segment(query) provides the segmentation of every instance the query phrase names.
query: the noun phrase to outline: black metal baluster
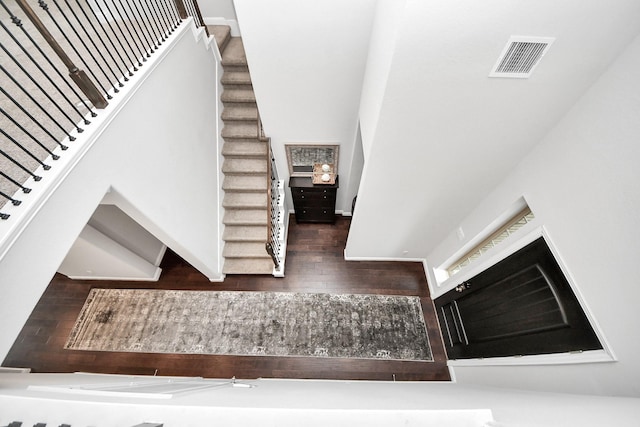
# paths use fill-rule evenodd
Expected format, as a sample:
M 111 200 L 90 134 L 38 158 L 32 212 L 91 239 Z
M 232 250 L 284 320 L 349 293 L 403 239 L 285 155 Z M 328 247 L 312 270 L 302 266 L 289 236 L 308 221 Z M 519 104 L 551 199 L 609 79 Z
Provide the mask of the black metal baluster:
M 35 124 L 55 141 L 59 145 L 62 150 L 66 150 L 68 147 L 64 145 L 46 128 L 36 119 L 14 98 L 1 87 L 0 88 L 0 92 L 2 92 L 6 97 L 12 101 L 15 106 L 19 108 L 22 112 L 30 118 L 34 124 Z M 70 141 L 75 141 L 76 138 L 65 131 L 65 133 Z
M 107 20 L 107 24 L 121 48 L 124 54 L 131 63 L 134 71 L 139 71 L 135 64 L 138 63 L 138 66 L 143 66 L 139 59 L 136 58 L 135 51 L 129 43 L 127 38 L 122 30 L 119 25 L 115 24 L 122 37 L 120 38 L 117 34 L 109 20 Z M 106 15 L 102 9 L 98 0 L 96 0 L 95 4 L 100 12 L 106 19 Z M 110 16 L 114 16 L 111 11 L 105 2 L 105 7 L 109 13 Z M 121 39 L 123 39 L 128 46 L 129 50 L 128 51 L 122 43 Z M 91 6 L 89 7 L 92 11 L 98 20 L 99 23 L 100 21 L 95 12 Z M 133 73 L 130 70 L 129 75 L 133 77 Z M 130 55 L 130 54 L 133 55 L 133 60 Z M 113 41 L 111 41 L 111 42 L 113 46 Z M 110 36 L 108 39 L 111 40 Z
M 9 155 L 7 153 L 0 149 L 0 154 L 7 158 L 10 161 L 20 168 L 22 170 L 28 174 L 36 181 L 41 181 L 42 177 L 36 175 L 17 161 L 14 159 Z
M 137 4 L 136 0 L 129 0 L 129 7 L 133 15 L 137 15 L 139 18 L 137 21 L 145 39 L 149 44 L 150 48 L 148 49 L 153 53 L 158 47 L 157 43 L 160 39 L 154 35 L 147 22 L 148 18 L 146 19 L 141 12 Z M 135 11 L 133 10 L 135 7 Z
M 113 88 L 115 93 L 119 92 L 116 86 L 111 80 L 99 62 L 85 42 L 83 37 L 79 33 L 59 4 L 57 0 L 51 0 L 58 10 L 71 30 L 92 60 L 95 65 L 105 78 L 109 85 Z M 55 21 L 54 21 L 71 47 L 76 53 L 85 67 L 92 75 L 105 94 L 108 96 L 109 90 L 102 85 L 102 84 L 89 66 L 84 56 L 79 53 L 75 46 L 67 35 Z M 40 0 L 40 3 L 46 5 L 46 1 Z M 52 20 L 54 16 L 50 14 Z M 49 11 L 48 6 L 45 10 Z
M 86 120 L 84 116 L 76 106 L 61 89 L 51 78 L 49 75 L 35 59 L 19 41 L 7 27 L 0 20 L 0 25 L 11 38 L 15 43 L 21 50 L 31 61 L 33 65 L 35 65 L 42 74 L 50 83 L 64 99 L 75 112 L 83 119 L 85 124 L 91 123 L 87 120 Z M 22 66 L 16 62 L 18 66 L 22 69 Z
M 0 170 L 0 175 L 18 187 L 24 192 L 22 193 L 30 193 L 32 188 L 28 188 L 21 184 L 17 181 L 8 175 L 1 171 Z
M 40 164 L 43 168 L 44 170 L 48 170 L 52 167 L 43 162 L 36 156 L 30 151 L 21 144 L 4 130 L 0 128 L 0 133 L 2 134 L 25 153 L 30 157 Z
M 154 10 L 158 10 L 159 14 L 162 18 L 163 27 L 166 34 L 168 35 L 172 34 L 175 28 L 173 23 L 175 19 L 172 17 L 171 12 L 164 7 L 165 3 L 161 1 L 159 2 L 155 2 L 152 0 Z
M 82 6 L 79 0 L 76 0 L 76 4 L 91 27 L 95 34 L 98 39 L 104 47 L 124 81 L 128 81 L 127 73 L 131 73 L 127 69 L 125 62 L 113 44 L 112 45 L 118 56 L 119 56 L 120 62 L 115 58 L 100 33 L 91 20 L 91 19 Z M 125 64 L 125 71 L 122 70 L 120 63 Z M 100 22 L 94 11 L 94 17 L 96 17 L 96 21 L 100 24 Z M 105 34 L 107 36 L 105 29 L 101 25 L 101 28 Z M 96 49 L 100 52 L 101 50 L 96 45 Z M 90 7 L 89 7 L 92 11 L 94 10 Z M 109 41 L 110 39 L 107 37 Z
M 169 0 L 169 4 L 167 5 L 167 0 L 158 2 L 158 6 L 165 20 L 165 25 L 171 35 L 174 32 L 180 23 L 180 16 L 177 11 L 175 3 L 171 0 Z
M 35 47 L 56 73 L 74 94 L 88 111 L 90 111 L 92 117 L 96 117 L 96 114 L 77 91 L 73 85 L 64 77 L 60 70 L 56 67 L 48 56 L 35 41 L 27 31 L 19 18 L 11 12 L 5 4 L 3 0 L 0 0 L 0 4 L 10 16 L 12 21 L 23 33 L 27 37 L 31 43 L 31 46 Z
M 63 0 L 71 13 L 91 44 L 102 60 L 106 69 L 113 75 L 116 83 L 111 82 L 105 71 L 101 66 L 83 40 L 69 20 L 65 14 L 65 18 L 73 30 L 76 35 L 80 38 L 81 42 L 98 67 L 102 72 L 113 88 L 115 93 L 117 93 L 116 85 L 122 87 L 123 85 L 120 81 L 120 77 L 112 68 L 102 52 L 95 43 L 93 35 L 87 31 L 86 27 L 80 19 L 68 0 Z
M 142 56 L 142 60 L 146 62 L 146 57 L 150 56 L 149 52 L 145 49 L 144 44 L 141 39 L 138 33 L 135 29 L 135 26 L 133 26 L 131 18 L 129 17 L 120 0 L 118 0 L 123 11 L 124 11 L 124 16 L 118 7 L 115 0 L 113 2 L 113 7 L 117 10 L 121 18 L 123 18 L 123 24 L 129 32 L 134 43 Z M 132 33 L 128 25 L 126 25 L 127 21 L 133 30 Z M 126 16 L 126 23 L 124 19 L 124 18 Z M 137 41 L 135 36 L 133 35 L 137 36 Z M 140 43 L 138 46 L 138 41 Z
M 170 24 L 170 20 L 165 13 L 161 6 L 161 3 L 153 1 L 151 1 L 149 7 L 152 10 L 156 17 L 156 21 L 166 40 L 173 31 Z M 150 0 L 145 0 L 148 5 Z
M 51 156 L 53 160 L 58 160 L 59 156 L 55 154 L 50 150 L 26 129 L 11 116 L 7 113 L 4 109 L 0 108 L 0 112 L 8 119 L 17 127 L 21 130 L 27 135 L 37 144 Z
M 14 83 L 34 104 L 38 106 L 43 113 L 54 123 L 56 124 L 56 126 L 66 134 L 69 135 L 69 132 L 35 99 L 0 63 L 0 68 Z M 83 132 L 83 129 L 76 126 L 77 133 Z M 6 92 L 0 87 L 5 94 Z
M 58 110 L 62 115 L 68 119 L 72 126 L 77 127 L 74 121 L 67 113 L 48 93 L 29 73 L 4 45 L 4 44 L 0 42 L 0 47 L 6 54 L 24 74 L 49 100 Z M 13 76 L 10 75 L 10 78 L 17 84 L 19 83 L 15 80 Z M 3 71 L 7 72 L 3 66 Z M 79 130 L 80 133 L 83 130 Z
M 155 39 L 159 47 L 165 40 L 165 37 L 158 25 L 156 21 L 157 17 L 154 16 L 152 8 L 148 7 L 147 3 L 142 4 L 144 0 L 140 0 L 141 3 L 141 8 L 149 25 L 152 30 Z
M 130 48 L 133 55 L 137 58 L 138 66 L 142 66 L 142 62 L 146 62 L 146 58 L 143 51 L 140 48 L 136 42 L 131 31 L 127 25 L 124 18 L 119 11 L 114 3 L 111 4 L 116 11 L 120 19 L 120 24 L 116 23 L 118 27 L 123 34 L 123 37 L 125 41 Z M 105 0 L 105 7 L 110 13 L 112 17 L 115 17 L 108 4 Z M 123 33 L 122 26 L 130 36 L 128 37 Z M 133 47 L 129 41 L 129 40 L 133 41 Z
M 179 25 L 182 20 L 176 4 L 175 1 L 169 0 L 170 5 L 167 5 L 167 1 L 161 1 L 162 8 L 167 11 L 168 14 L 173 22 L 173 29 L 172 31 L 176 29 Z
M 8 195 L 1 191 L 0 192 L 0 196 L 1 196 L 9 200 L 15 206 L 17 206 L 21 204 L 21 201 L 19 200 L 14 199 Z
M 145 11 L 145 16 L 147 16 L 151 26 L 154 28 L 154 34 L 158 33 L 157 34 L 158 40 L 158 45 L 161 45 L 166 39 L 164 32 L 162 30 L 162 25 L 160 19 L 155 10 L 150 4 L 149 6 L 148 0 L 140 0 L 141 4 L 141 8 Z
M 97 85 L 101 88 L 107 99 L 112 99 L 112 97 L 109 93 L 107 89 L 102 85 L 96 75 L 88 65 L 69 38 L 66 33 L 60 26 L 57 21 L 53 16 L 47 4 L 44 0 L 39 0 L 38 3 L 42 9 L 46 12 L 51 19 L 54 24 L 68 43 L 72 50 L 75 52 L 79 59 L 92 77 Z M 59 7 L 54 0 L 54 3 Z M 62 14 L 64 15 L 66 20 L 66 15 Z

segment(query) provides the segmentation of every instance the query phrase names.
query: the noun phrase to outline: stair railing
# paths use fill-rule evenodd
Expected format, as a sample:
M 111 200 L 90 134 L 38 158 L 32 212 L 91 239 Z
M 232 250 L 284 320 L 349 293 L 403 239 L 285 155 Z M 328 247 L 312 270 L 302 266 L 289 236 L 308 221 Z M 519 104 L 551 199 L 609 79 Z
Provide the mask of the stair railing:
M 0 176 L 0 211 L 0 219 L 8 219 L 11 215 L 3 208 L 7 202 L 17 207 L 21 203 L 20 190 L 24 196 L 31 191 L 29 182 L 41 180 L 68 147 L 91 121 L 126 84 L 133 75 L 188 16 L 192 16 L 197 26 L 205 26 L 196 0 L 65 0 L 37 1 L 38 7 L 32 8 L 27 0 L 0 0 L 0 47 L 3 56 L 0 73 L 3 83 L 0 89 L 0 132 L 2 136 L 0 155 L 3 166 Z
M 265 249 L 272 259 L 276 270 L 281 268 L 282 262 L 282 246 L 280 240 L 281 228 L 280 223 L 282 212 L 280 208 L 280 197 L 279 186 L 280 184 L 275 161 L 271 145 L 270 138 L 265 136 L 264 131 L 260 117 L 258 112 L 258 139 L 266 143 L 268 148 L 267 175 L 267 240 L 265 244 Z

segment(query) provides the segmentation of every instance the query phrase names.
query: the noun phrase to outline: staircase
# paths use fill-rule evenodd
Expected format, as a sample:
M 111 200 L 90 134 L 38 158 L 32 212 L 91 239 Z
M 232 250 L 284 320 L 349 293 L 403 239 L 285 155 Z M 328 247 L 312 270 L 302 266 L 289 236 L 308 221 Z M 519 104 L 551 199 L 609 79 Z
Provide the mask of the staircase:
M 210 25 L 209 30 L 214 36 L 222 54 L 223 75 L 222 79 L 223 91 L 221 96 L 223 104 L 222 119 L 224 123 L 222 134 L 224 141 L 222 152 L 224 159 L 222 170 L 224 175 L 223 186 L 224 193 L 223 204 L 225 211 L 223 221 L 225 228 L 223 235 L 224 245 L 223 255 L 224 259 L 223 274 L 273 274 L 274 263 L 265 249 L 268 216 L 267 203 L 269 149 L 267 143 L 259 138 L 258 123 L 258 111 L 243 45 L 240 37 L 230 37 L 229 27 Z

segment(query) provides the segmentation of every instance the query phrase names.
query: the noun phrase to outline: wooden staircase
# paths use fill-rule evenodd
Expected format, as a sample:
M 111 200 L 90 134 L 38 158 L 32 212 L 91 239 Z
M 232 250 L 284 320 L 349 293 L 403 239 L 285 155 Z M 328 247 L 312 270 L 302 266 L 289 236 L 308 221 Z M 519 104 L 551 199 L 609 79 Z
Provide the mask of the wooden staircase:
M 222 54 L 223 75 L 221 80 L 223 87 L 222 97 L 223 106 L 222 119 L 224 123 L 222 134 L 224 141 L 222 152 L 224 159 L 222 170 L 224 174 L 223 187 L 224 192 L 223 205 L 225 212 L 223 220 L 225 227 L 223 235 L 224 245 L 223 255 L 225 259 L 223 269 L 223 274 L 273 274 L 274 263 L 265 249 L 267 237 L 268 170 L 269 152 L 267 143 L 259 138 L 258 125 L 258 112 L 250 75 L 241 38 L 231 37 L 228 27 L 220 26 L 209 26 L 210 33 L 214 35 Z

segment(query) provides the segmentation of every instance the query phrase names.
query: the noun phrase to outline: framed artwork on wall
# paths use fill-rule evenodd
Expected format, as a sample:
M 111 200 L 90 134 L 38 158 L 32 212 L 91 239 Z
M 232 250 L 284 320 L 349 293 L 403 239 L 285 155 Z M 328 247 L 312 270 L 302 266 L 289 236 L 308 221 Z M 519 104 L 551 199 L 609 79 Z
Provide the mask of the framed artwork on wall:
M 313 144 L 285 144 L 285 148 L 286 152 L 290 176 L 312 176 L 314 171 L 314 164 L 318 163 L 323 164 L 333 164 L 334 171 L 338 171 L 339 145 Z

